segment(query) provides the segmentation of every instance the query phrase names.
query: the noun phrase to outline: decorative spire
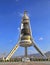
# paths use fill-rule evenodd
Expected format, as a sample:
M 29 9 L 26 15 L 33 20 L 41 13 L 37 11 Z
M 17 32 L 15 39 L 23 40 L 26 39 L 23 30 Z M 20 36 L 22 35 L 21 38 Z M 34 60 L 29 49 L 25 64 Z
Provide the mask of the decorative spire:
M 24 14 L 27 14 L 27 11 L 24 11 Z
M 27 16 L 27 11 L 24 11 L 24 14 L 23 19 L 29 19 L 28 14 Z

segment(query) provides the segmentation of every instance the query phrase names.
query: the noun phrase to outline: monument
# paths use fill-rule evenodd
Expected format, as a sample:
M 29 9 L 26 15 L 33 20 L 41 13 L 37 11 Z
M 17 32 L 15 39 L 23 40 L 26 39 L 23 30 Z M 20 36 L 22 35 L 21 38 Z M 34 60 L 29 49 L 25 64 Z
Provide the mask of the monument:
M 45 56 L 44 53 L 41 52 L 41 51 L 36 44 L 32 36 L 32 33 L 30 24 L 30 20 L 28 16 L 26 11 L 25 11 L 23 16 L 22 19 L 20 29 L 20 34 L 19 39 L 16 45 L 15 46 L 8 55 L 5 60 L 10 60 L 10 59 L 15 52 L 20 46 L 25 48 L 25 58 L 28 58 L 27 49 L 28 47 L 32 46 L 43 56 Z

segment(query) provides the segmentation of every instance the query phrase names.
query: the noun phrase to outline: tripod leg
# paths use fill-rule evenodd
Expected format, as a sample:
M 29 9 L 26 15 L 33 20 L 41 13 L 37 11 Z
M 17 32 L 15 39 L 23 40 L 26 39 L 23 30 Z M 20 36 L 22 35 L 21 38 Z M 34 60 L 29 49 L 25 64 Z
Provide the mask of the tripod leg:
M 45 54 L 38 48 L 34 40 L 32 40 L 32 44 L 39 53 L 46 58 Z
M 15 52 L 19 47 L 19 44 L 16 44 L 16 45 L 11 51 L 8 55 L 5 60 L 9 60 Z

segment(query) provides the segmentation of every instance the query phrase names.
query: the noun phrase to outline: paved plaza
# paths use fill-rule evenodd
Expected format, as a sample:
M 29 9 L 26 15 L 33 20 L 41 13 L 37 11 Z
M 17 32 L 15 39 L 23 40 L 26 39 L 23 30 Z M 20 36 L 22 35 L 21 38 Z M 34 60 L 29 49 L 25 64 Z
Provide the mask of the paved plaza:
M 0 65 L 50 65 L 50 62 L 0 62 Z

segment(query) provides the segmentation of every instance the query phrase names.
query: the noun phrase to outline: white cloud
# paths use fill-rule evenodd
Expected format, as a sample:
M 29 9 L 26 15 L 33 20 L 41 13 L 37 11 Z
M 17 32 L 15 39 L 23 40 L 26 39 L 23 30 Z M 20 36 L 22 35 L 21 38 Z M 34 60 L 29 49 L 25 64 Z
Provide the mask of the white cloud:
M 27 14 L 30 18 L 30 14 L 28 13 Z
M 18 11 L 18 15 L 22 17 L 23 15 L 23 13 L 19 12 Z
M 43 39 L 43 37 L 41 37 L 40 36 L 39 41 L 42 41 Z
M 8 42 L 12 42 L 14 40 L 11 40 Z
M 17 28 L 20 33 L 20 28 L 19 27 Z

